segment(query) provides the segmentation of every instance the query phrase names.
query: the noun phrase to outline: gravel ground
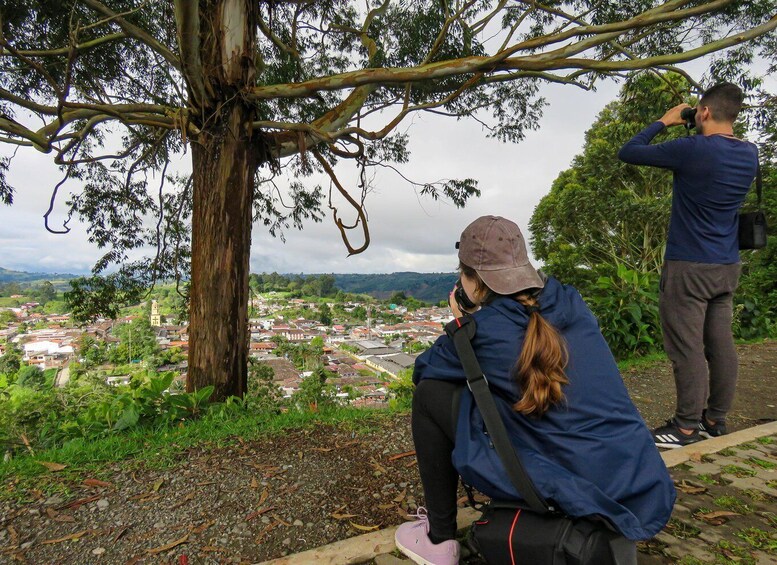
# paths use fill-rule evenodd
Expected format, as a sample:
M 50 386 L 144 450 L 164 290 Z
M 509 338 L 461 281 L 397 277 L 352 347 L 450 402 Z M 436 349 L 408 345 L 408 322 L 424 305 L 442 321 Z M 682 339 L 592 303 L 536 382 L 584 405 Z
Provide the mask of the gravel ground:
M 67 494 L 48 494 L 35 489 L 15 493 L 26 502 L 0 502 L 0 563 L 113 564 L 167 563 L 181 565 L 200 563 L 254 563 L 316 547 L 362 533 L 400 523 L 424 501 L 411 444 L 409 416 L 376 417 L 369 429 L 356 431 L 344 425 L 295 430 L 251 442 L 238 437 L 227 447 L 203 446 L 181 452 L 180 463 L 160 471 L 128 461 L 114 463 L 104 468 L 98 477 L 52 472 L 52 479 L 60 482 Z M 740 380 L 737 400 L 729 420 L 732 431 L 777 419 L 777 342 L 740 346 Z M 669 363 L 662 362 L 624 374 L 625 383 L 648 425 L 658 425 L 672 414 L 674 387 Z M 17 489 L 13 481 L 4 485 L 4 491 Z

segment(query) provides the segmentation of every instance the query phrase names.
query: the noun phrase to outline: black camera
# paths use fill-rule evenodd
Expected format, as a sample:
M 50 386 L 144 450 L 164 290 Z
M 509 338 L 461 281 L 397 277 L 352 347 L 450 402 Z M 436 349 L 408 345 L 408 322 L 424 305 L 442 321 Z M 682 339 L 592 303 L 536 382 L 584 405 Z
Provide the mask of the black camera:
M 695 117 L 697 110 L 694 108 L 689 107 L 682 110 L 680 116 L 685 122 L 684 127 L 689 130 L 695 128 Z
M 454 293 L 454 297 L 459 307 L 462 311 L 467 311 L 475 309 L 477 306 L 467 295 L 463 288 L 462 282 L 460 278 L 456 284 L 456 289 Z

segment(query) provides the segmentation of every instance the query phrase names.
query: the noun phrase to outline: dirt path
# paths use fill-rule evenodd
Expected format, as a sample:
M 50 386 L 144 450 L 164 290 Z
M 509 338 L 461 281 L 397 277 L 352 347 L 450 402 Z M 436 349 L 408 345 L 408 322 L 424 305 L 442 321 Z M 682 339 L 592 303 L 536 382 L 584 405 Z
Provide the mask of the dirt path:
M 29 500 L 26 504 L 0 503 L 0 563 L 12 561 L 34 563 L 253 563 L 318 546 L 375 529 L 400 523 L 405 515 L 423 501 L 409 432 L 409 416 L 376 419 L 373 430 L 361 434 L 342 427 L 319 427 L 250 442 L 238 438 L 230 447 L 203 447 L 183 452 L 178 466 L 161 471 L 144 468 L 132 471 L 127 463 L 112 463 L 99 478 L 83 476 L 67 482 L 68 495 L 48 495 L 36 490 L 25 493 Z M 777 419 L 777 341 L 739 347 L 741 372 L 738 395 L 728 424 L 734 430 Z M 662 362 L 624 374 L 625 381 L 648 426 L 660 424 L 673 413 L 674 387 L 669 363 Z

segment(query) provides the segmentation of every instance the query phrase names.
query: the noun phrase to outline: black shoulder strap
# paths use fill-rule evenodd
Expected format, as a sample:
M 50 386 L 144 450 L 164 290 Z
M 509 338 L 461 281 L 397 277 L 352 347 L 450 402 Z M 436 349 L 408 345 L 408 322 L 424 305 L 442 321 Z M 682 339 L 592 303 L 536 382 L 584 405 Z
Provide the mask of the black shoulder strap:
M 470 341 L 475 334 L 476 326 L 474 319 L 468 315 L 454 320 L 446 325 L 445 330 L 454 343 L 466 375 L 468 386 L 472 392 L 496 451 L 504 465 L 510 480 L 532 510 L 539 513 L 554 512 L 556 509 L 549 505 L 541 496 L 526 472 L 509 439 L 502 420 L 488 386 L 487 380 L 480 367 Z

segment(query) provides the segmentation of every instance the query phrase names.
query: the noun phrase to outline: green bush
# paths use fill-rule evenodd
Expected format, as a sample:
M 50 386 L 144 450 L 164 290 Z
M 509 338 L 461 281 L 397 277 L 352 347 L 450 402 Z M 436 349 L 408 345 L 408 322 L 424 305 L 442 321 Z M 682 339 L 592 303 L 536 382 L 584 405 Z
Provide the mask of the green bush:
M 406 369 L 399 372 L 397 379 L 390 381 L 388 385 L 389 393 L 389 408 L 399 410 L 410 410 L 412 406 L 412 400 L 415 387 L 412 381 L 412 369 Z
M 658 275 L 651 273 L 639 273 L 618 263 L 616 271 L 612 276 L 600 276 L 597 282 L 596 288 L 586 300 L 599 321 L 602 332 L 614 355 L 619 358 L 638 356 L 655 351 L 660 343 L 661 330 L 658 303 Z

